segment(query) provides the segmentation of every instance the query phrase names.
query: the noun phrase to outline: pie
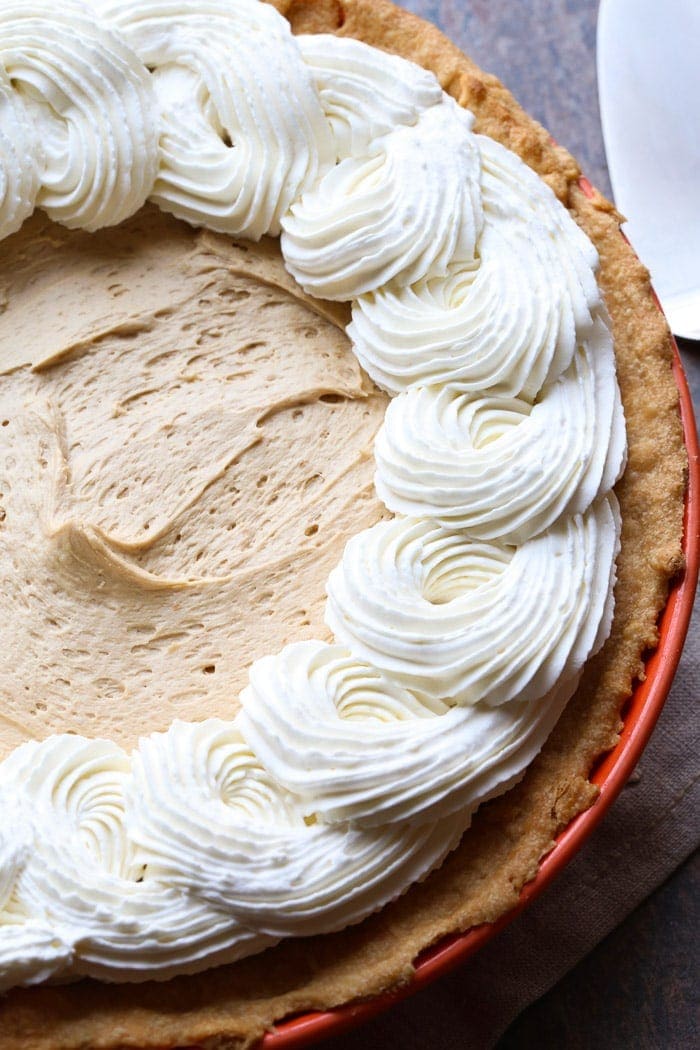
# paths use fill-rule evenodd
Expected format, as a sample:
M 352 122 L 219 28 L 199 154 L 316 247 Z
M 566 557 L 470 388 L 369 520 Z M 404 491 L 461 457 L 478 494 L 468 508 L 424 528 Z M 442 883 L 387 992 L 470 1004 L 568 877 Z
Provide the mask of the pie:
M 351 537 L 369 528 L 385 549 L 406 539 L 374 493 L 371 445 L 403 369 L 376 337 L 375 299 L 353 317 L 354 338 L 373 384 L 348 348 L 346 299 L 366 296 L 350 246 L 344 266 L 340 238 L 326 242 L 313 214 L 286 224 L 286 261 L 306 290 L 285 271 L 276 242 L 245 243 L 224 233 L 198 232 L 149 206 L 116 226 L 95 233 L 67 230 L 36 214 L 5 242 L 0 272 L 3 393 L 5 536 L 21 525 L 26 542 L 6 545 L 4 588 L 8 599 L 0 744 L 6 756 L 26 738 L 68 733 L 107 738 L 131 749 L 143 735 L 218 717 L 216 747 L 236 748 L 225 722 L 255 660 L 243 724 L 300 796 L 306 788 L 293 759 L 274 750 L 276 719 L 266 728 L 265 681 L 278 675 L 278 693 L 297 673 L 299 648 L 279 669 L 263 661 L 286 644 L 331 637 L 323 621 L 324 583 L 348 540 L 347 554 L 329 581 L 329 619 L 336 637 L 361 654 L 376 653 L 381 616 L 368 636 L 367 591 L 354 580 L 355 565 L 372 584 L 382 557 L 358 550 Z M 446 934 L 495 920 L 512 906 L 559 830 L 596 797 L 587 776 L 596 758 L 615 742 L 622 707 L 656 637 L 656 622 L 680 556 L 685 465 L 668 330 L 653 299 L 646 272 L 623 240 L 613 206 L 580 183 L 578 167 L 490 76 L 481 72 L 434 28 L 383 0 L 279 3 L 296 34 L 335 33 L 400 55 L 435 73 L 446 93 L 476 115 L 474 130 L 511 150 L 543 178 L 599 250 L 599 280 L 611 319 L 628 442 L 627 471 L 615 487 L 623 521 L 612 628 L 546 743 L 516 786 L 481 806 L 461 843 L 429 877 L 359 924 L 313 937 L 306 910 L 266 921 L 254 947 L 263 954 L 157 983 L 81 982 L 12 989 L 0 1002 L 0 1047 L 246 1045 L 284 1015 L 375 994 L 409 978 L 416 953 Z M 380 442 L 381 492 L 400 514 L 417 515 L 477 530 L 482 547 L 469 570 L 493 578 L 501 571 L 486 548 L 494 527 L 516 547 L 548 534 L 554 509 L 576 504 L 577 492 L 559 492 L 538 515 L 494 523 L 463 500 L 436 508 L 431 493 L 412 484 L 419 472 L 405 467 L 392 407 Z M 149 798 L 167 809 L 169 775 L 188 777 L 190 748 L 206 745 L 195 730 L 182 746 L 173 728 L 173 760 L 145 745 L 133 804 L 155 842 L 166 842 L 148 866 L 164 863 L 180 818 L 151 822 Z M 402 274 L 411 285 L 421 256 L 443 250 L 431 226 L 427 238 L 406 243 L 400 271 L 379 251 L 370 289 Z M 404 649 L 395 704 L 439 703 L 430 690 L 438 672 L 419 668 Z M 350 795 L 318 759 L 306 782 L 323 767 L 327 820 L 368 819 L 361 795 Z M 451 815 L 438 788 L 409 806 L 434 806 L 434 829 L 414 850 L 429 868 L 446 850 L 438 829 Z M 197 226 L 202 218 L 175 175 L 157 182 L 154 198 Z M 530 686 L 500 663 L 489 680 L 496 711 Z M 475 240 L 465 197 L 463 225 L 442 223 L 452 256 Z M 220 856 L 217 826 L 199 829 L 223 887 L 235 862 Z M 616 454 L 598 465 L 594 493 L 602 501 L 622 462 L 619 441 Z M 446 690 L 468 705 L 479 686 L 468 671 Z M 326 902 L 335 928 L 360 918 L 339 900 Z M 236 888 L 239 914 L 259 916 L 260 901 Z M 393 813 L 396 797 L 372 790 L 373 813 Z M 66 222 L 57 189 L 43 198 L 43 210 Z M 536 678 L 541 693 L 557 689 L 558 663 Z M 81 223 L 100 225 L 101 200 L 88 200 Z M 50 747 L 28 777 L 43 791 Z M 99 908 L 107 898 L 87 895 L 65 908 Z M 155 623 L 164 592 L 174 595 L 167 622 Z M 420 400 L 422 385 L 411 406 L 420 420 L 435 407 Z M 343 675 L 342 655 L 332 652 L 328 672 Z M 124 200 L 150 177 L 145 162 Z M 214 589 L 219 598 L 203 612 L 199 596 Z M 469 377 L 462 372 L 460 395 L 469 411 Z M 324 60 L 312 41 L 306 44 L 309 64 Z M 434 535 L 418 521 L 409 542 Z M 265 857 L 265 837 L 244 847 Z M 299 179 L 317 178 L 312 156 Z M 511 414 L 527 376 L 509 395 Z M 205 905 L 191 923 L 212 922 Z M 180 133 L 175 122 L 168 132 L 175 151 Z M 175 866 L 200 862 L 183 851 Z M 236 370 L 222 346 L 236 346 Z M 547 380 L 550 360 L 533 364 Z M 211 966 L 220 943 L 213 926 Z M 497 164 L 498 146 L 481 145 Z M 385 671 L 399 674 L 395 652 Z M 352 838 L 351 859 L 365 840 Z M 540 607 L 557 596 L 544 589 Z M 602 598 L 594 627 L 606 616 Z

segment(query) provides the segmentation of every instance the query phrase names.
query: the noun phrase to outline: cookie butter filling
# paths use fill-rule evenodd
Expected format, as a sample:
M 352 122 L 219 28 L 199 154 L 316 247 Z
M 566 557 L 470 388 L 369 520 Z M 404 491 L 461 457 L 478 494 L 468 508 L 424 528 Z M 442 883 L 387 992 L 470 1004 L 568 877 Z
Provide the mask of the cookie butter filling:
M 347 538 L 380 518 L 384 510 L 372 491 L 372 443 L 388 401 L 363 375 L 343 332 L 344 309 L 311 301 L 285 272 L 276 243 L 238 245 L 214 234 L 196 233 L 152 210 L 94 241 L 33 219 L 11 242 L 0 272 L 7 307 L 0 316 L 4 374 L 0 383 L 3 459 L 2 591 L 8 612 L 0 666 L 0 739 L 4 752 L 27 737 L 65 730 L 109 736 L 128 748 L 152 728 L 166 728 L 173 717 L 229 716 L 253 660 L 299 637 L 329 637 L 323 625 L 324 585 Z
M 67 0 L 59 14 L 28 0 L 0 11 L 0 145 L 10 137 L 0 172 L 0 235 L 9 236 L 0 268 L 0 576 L 5 610 L 0 663 L 0 987 L 83 975 L 128 982 L 193 972 L 263 950 L 282 937 L 336 931 L 369 915 L 427 875 L 456 847 L 477 806 L 515 783 L 538 752 L 610 629 L 620 524 L 613 487 L 625 463 L 624 423 L 606 314 L 595 280 L 596 252 L 552 193 L 515 155 L 472 131 L 472 120 L 423 69 L 349 39 L 293 36 L 273 8 L 248 0 Z M 198 232 L 142 203 L 146 198 L 197 228 Z M 36 204 L 72 233 L 30 214 Z M 39 45 L 58 39 L 62 60 Z

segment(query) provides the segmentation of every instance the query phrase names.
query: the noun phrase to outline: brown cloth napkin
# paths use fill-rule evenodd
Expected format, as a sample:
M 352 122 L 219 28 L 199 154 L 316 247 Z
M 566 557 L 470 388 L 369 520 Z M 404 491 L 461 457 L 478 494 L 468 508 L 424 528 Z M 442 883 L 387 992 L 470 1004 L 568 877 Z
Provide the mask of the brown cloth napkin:
M 443 1050 L 489 1050 L 522 1010 L 544 994 L 611 931 L 700 845 L 700 721 L 697 716 L 697 692 L 700 681 L 700 603 L 698 599 L 678 674 L 653 735 L 631 779 L 585 846 L 544 894 L 482 950 L 450 975 L 353 1033 L 332 1040 L 333 1050 L 373 1050 L 392 1046 L 410 1050 L 438 1047 Z

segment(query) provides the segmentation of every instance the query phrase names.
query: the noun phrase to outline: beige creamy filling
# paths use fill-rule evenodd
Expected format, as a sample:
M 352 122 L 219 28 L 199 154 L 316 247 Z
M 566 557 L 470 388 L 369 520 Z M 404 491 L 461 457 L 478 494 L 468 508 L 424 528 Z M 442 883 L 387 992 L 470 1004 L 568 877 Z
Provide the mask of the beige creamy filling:
M 311 300 L 286 273 L 275 242 L 237 244 L 222 236 L 194 231 L 148 208 L 123 226 L 94 235 L 64 230 L 37 216 L 4 245 L 0 267 L 0 557 L 0 758 L 22 741 L 68 730 L 133 746 L 142 733 L 165 729 L 174 718 L 232 717 L 251 661 L 296 639 L 330 637 L 323 620 L 326 578 L 349 537 L 380 519 L 384 510 L 374 494 L 372 443 L 388 402 L 360 370 L 344 333 L 345 307 Z

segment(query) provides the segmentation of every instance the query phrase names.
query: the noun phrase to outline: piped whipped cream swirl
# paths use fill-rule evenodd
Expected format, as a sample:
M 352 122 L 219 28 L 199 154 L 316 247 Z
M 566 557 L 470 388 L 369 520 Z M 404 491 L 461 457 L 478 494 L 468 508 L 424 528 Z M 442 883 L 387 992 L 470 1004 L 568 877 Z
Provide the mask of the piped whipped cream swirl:
M 18 985 L 30 985 L 44 982 L 70 970 L 74 956 L 72 946 L 63 940 L 53 920 L 43 921 L 28 917 L 19 922 L 16 917 L 10 916 L 10 922 L 0 913 L 0 993 Z
M 586 514 L 558 520 L 549 530 L 517 547 L 473 540 L 463 533 L 449 532 L 424 519 L 400 519 L 380 523 L 348 541 L 341 563 L 329 575 L 326 620 L 336 639 L 357 656 L 429 702 L 438 700 L 451 704 L 534 702 L 557 684 L 576 675 L 610 629 L 607 611 L 619 533 L 617 502 L 611 494 L 587 510 Z
M 0 6 L 0 62 L 33 120 L 41 149 L 33 147 L 34 135 L 23 126 L 22 133 L 30 150 L 17 158 L 30 189 L 18 214 L 25 214 L 33 192 L 34 167 L 41 163 L 40 186 L 35 202 L 56 222 L 92 231 L 121 222 L 141 208 L 152 189 L 158 158 L 155 98 L 149 73 L 123 39 L 98 19 L 86 4 L 68 0 L 58 5 L 41 0 L 9 0 Z M 23 148 L 22 139 L 16 140 L 15 149 Z
M 126 831 L 124 821 L 124 791 L 132 769 L 129 757 L 113 743 L 60 734 L 40 743 L 31 742 L 20 747 L 0 767 L 0 788 L 19 797 L 24 838 L 21 857 L 4 865 L 5 903 L 0 912 L 0 962 L 4 954 L 18 960 L 22 973 L 17 973 L 14 960 L 9 963 L 10 983 L 33 983 L 59 967 L 64 974 L 125 981 L 156 977 L 162 980 L 186 969 L 189 973 L 263 949 L 271 940 L 234 922 L 231 917 L 203 900 L 151 878 Z
M 452 264 L 473 262 L 483 220 L 479 185 L 480 155 L 472 129 L 473 117 L 446 95 L 441 102 L 422 111 L 414 126 L 400 126 L 369 146 L 366 153 L 343 160 L 295 203 L 283 220 L 282 249 L 287 268 L 306 292 L 322 298 L 348 300 L 394 280 L 409 284 L 433 273 L 444 276 Z
M 571 365 L 555 382 L 544 388 L 534 405 L 524 399 L 466 393 L 459 383 L 408 389 L 389 403 L 384 423 L 375 443 L 377 493 L 388 508 L 398 514 L 434 519 L 447 529 L 465 530 L 477 538 L 518 544 L 549 527 L 560 517 L 580 513 L 615 484 L 625 466 L 625 423 L 616 378 L 612 340 L 605 321 L 599 317 L 590 340 L 579 349 Z
M 20 228 L 23 222 L 34 210 L 41 183 L 41 175 L 43 167 L 43 152 L 37 128 L 31 119 L 19 93 L 13 88 L 9 78 L 0 65 L 0 240 L 10 235 Z
M 308 69 L 291 34 L 288 23 L 270 5 L 249 0 L 100 0 L 101 11 L 119 30 L 152 72 L 160 110 L 160 152 L 158 176 L 150 196 L 160 207 L 193 224 L 258 240 L 263 234 L 280 234 L 280 219 L 303 191 L 310 189 L 335 160 L 331 133 Z
M 29 815 L 16 797 L 0 788 L 0 813 L 2 817 L 0 824 L 0 992 L 18 983 L 27 984 L 42 982 L 70 966 L 73 956 L 72 946 L 63 937 L 51 920 L 28 912 L 14 896 L 15 886 L 32 853 L 33 842 L 29 829 Z
M 319 822 L 312 805 L 287 792 L 258 760 L 236 724 L 211 720 L 198 724 L 175 722 L 167 733 L 154 735 L 142 742 L 134 763 L 134 780 L 128 796 L 128 827 L 151 871 L 170 885 L 178 886 L 232 914 L 236 919 L 272 937 L 317 933 L 346 927 L 400 894 L 405 885 L 422 877 L 442 861 L 460 838 L 464 825 L 451 821 L 418 826 L 386 823 L 373 829 L 362 829 L 348 823 L 333 828 Z
M 365 154 L 375 140 L 401 125 L 415 126 L 423 110 L 442 101 L 443 93 L 437 80 L 433 74 L 410 62 L 374 48 L 370 48 L 358 41 L 329 34 L 297 35 L 296 40 L 304 60 L 310 68 L 324 112 L 330 124 L 335 142 L 337 159 Z
M 458 382 L 471 391 L 534 398 L 544 385 L 555 380 L 571 363 L 577 346 L 590 336 L 601 299 L 594 275 L 598 258 L 594 248 L 546 184 L 517 156 L 486 136 L 475 136 L 481 155 L 480 185 L 483 210 L 483 232 L 478 243 L 478 256 L 466 263 L 454 259 L 445 273 L 435 267 L 415 280 L 389 281 L 356 299 L 348 332 L 360 362 L 379 386 L 394 394 L 413 386 Z
M 511 787 L 539 751 L 579 680 L 576 676 L 533 704 L 519 702 L 497 706 L 452 707 L 430 698 L 425 702 L 342 647 L 312 641 L 290 645 L 277 655 L 257 660 L 251 669 L 250 685 L 242 694 L 243 711 L 238 722 L 264 764 L 276 780 L 303 799 L 327 822 L 353 821 L 367 828 L 395 821 L 425 823 L 456 813 L 463 822 L 484 800 Z

